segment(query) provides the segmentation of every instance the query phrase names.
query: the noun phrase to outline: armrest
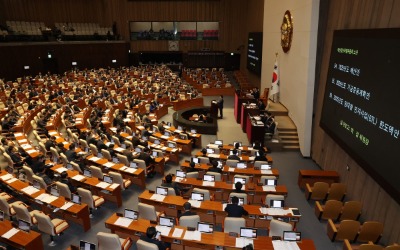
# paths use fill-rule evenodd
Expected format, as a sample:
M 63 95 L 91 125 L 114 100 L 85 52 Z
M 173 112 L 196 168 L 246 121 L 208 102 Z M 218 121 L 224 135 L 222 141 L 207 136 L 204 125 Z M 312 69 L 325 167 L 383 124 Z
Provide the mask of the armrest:
M 55 228 L 65 222 L 67 222 L 65 220 L 61 220 L 59 223 L 55 224 L 54 223 L 54 228 Z
M 315 205 L 315 215 L 317 216 L 318 220 L 320 220 L 323 212 L 323 208 L 318 200 L 317 202 L 316 200 Z
M 305 196 L 308 201 L 311 197 L 312 191 L 312 190 L 311 186 L 307 183 L 306 182 Z
M 343 245 L 343 250 L 352 250 L 351 244 L 350 244 L 349 240 L 345 239 Z
M 335 225 L 331 219 L 328 219 L 327 230 L 328 237 L 330 238 L 332 242 L 336 240 L 335 239 L 337 234 L 337 229 Z
M 132 241 L 130 237 L 129 237 L 125 239 L 121 245 L 121 249 L 123 250 L 126 249 L 130 249 L 128 248 L 132 245 Z

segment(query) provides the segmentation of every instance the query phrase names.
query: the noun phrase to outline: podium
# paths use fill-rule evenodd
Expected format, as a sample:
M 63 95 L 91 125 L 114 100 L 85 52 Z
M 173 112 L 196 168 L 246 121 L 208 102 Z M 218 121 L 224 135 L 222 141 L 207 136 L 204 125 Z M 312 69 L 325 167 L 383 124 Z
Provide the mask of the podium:
M 212 100 L 211 102 L 210 111 L 210 116 L 214 118 L 218 118 L 218 104 L 216 100 Z

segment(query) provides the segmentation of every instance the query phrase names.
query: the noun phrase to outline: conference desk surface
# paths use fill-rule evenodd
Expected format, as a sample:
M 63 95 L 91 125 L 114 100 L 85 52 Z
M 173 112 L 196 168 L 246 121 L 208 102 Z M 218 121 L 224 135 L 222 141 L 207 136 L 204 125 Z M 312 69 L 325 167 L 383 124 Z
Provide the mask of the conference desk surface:
M 170 242 L 172 249 L 203 249 L 214 249 L 218 246 L 230 249 L 230 248 L 237 249 L 236 244 L 236 238 L 238 237 L 231 236 L 227 233 L 214 231 L 213 233 L 201 233 L 201 241 L 192 240 L 188 240 L 184 238 L 187 229 L 185 227 L 175 226 L 169 231 L 168 235 L 162 236 L 162 240 L 166 242 Z M 134 240 L 139 239 L 142 234 L 144 234 L 149 226 L 157 226 L 149 221 L 144 219 L 133 220 L 128 226 L 124 226 L 116 225 L 115 223 L 120 217 L 116 214 L 112 214 L 105 222 L 105 226 L 110 229 L 112 233 L 115 233 L 124 238 L 128 236 Z M 253 240 L 255 250 L 256 249 L 273 250 L 272 238 L 267 236 L 260 236 Z M 314 250 L 316 249 L 312 240 L 308 239 L 303 239 L 302 241 L 297 243 L 301 250 Z M 183 230 L 181 236 L 175 236 L 174 233 L 175 229 L 179 229 Z
M 207 157 L 219 159 L 224 160 L 228 160 L 229 155 L 223 154 L 224 153 L 214 154 L 208 154 L 207 152 L 206 157 Z M 250 162 L 254 161 L 255 156 L 241 155 L 240 158 L 241 161 Z M 269 155 L 266 156 L 268 162 L 271 164 L 273 163 L 273 160 L 271 156 Z M 200 151 L 199 150 L 196 154 L 196 157 L 203 156 L 202 152 Z
M 16 249 L 35 250 L 39 250 L 44 249 L 41 234 L 35 231 L 30 230 L 29 232 L 25 232 L 18 229 L 18 232 L 9 238 L 0 237 L 0 241 L 5 243 L 6 244 L 11 246 Z M 12 224 L 9 220 L 5 220 L 0 222 L 0 235 L 3 235 L 13 228 Z
M 312 186 L 316 182 L 326 182 L 330 184 L 340 181 L 340 177 L 338 173 L 339 172 L 334 171 L 320 170 L 299 170 L 298 180 L 298 184 L 300 188 L 305 188 L 306 184 L 307 183 L 311 185 Z

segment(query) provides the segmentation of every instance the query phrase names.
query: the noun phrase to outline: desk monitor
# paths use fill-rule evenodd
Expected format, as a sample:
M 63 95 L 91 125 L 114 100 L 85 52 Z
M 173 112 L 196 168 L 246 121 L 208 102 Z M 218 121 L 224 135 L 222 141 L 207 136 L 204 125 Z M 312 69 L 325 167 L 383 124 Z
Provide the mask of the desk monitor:
M 283 208 L 284 206 L 284 200 L 270 200 L 270 208 Z
M 185 134 L 180 134 L 179 137 L 181 140 L 186 140 L 187 138 Z
M 267 164 L 261 164 L 260 169 L 263 170 L 270 170 L 272 168 L 271 165 Z
M 79 250 L 96 250 L 96 244 L 85 241 L 82 241 L 81 239 L 80 244 Z
M 191 160 L 193 163 L 198 164 L 199 164 L 199 158 L 195 157 L 192 157 Z
M 103 181 L 107 183 L 112 184 L 113 182 L 113 178 L 111 176 L 105 175 L 103 177 Z
M 242 147 L 242 142 L 238 141 L 234 141 L 233 144 L 235 147 L 237 143 L 238 145 L 239 143 L 239 147 Z
M 134 131 L 132 134 L 132 137 L 135 137 L 136 135 L 136 133 Z
M 240 229 L 240 237 L 249 238 L 257 238 L 257 230 L 256 228 L 242 227 Z
M 243 206 L 244 204 L 244 198 L 242 197 L 237 197 L 238 199 L 238 204 L 239 206 Z M 232 196 L 230 199 L 230 203 L 232 203 Z
M 58 188 L 54 185 L 52 185 L 50 189 L 50 194 L 54 196 L 59 197 L 59 192 Z
M 197 132 L 197 130 L 196 129 L 192 129 L 189 131 L 193 134 L 196 134 Z
M 246 178 L 242 177 L 235 177 L 234 179 L 234 183 L 241 182 L 244 186 L 246 183 Z
M 119 162 L 117 157 L 113 157 L 112 159 L 113 163 L 118 163 Z
M 171 142 L 168 142 L 168 147 L 171 148 L 175 148 L 176 147 L 175 143 Z
M 217 168 L 222 169 L 223 168 L 223 164 L 221 160 L 216 161 L 218 162 Z
M 229 156 L 234 155 L 233 150 L 230 150 L 229 152 Z
M 171 122 L 167 122 L 167 126 L 171 127 L 172 126 Z
M 34 187 L 38 189 L 42 189 L 41 188 L 40 184 L 38 180 L 33 180 L 32 184 L 33 186 Z
M 137 163 L 135 162 L 130 162 L 130 163 L 129 167 L 133 168 L 137 168 Z
M 277 180 L 275 179 L 265 179 L 265 185 L 270 186 L 276 186 L 277 184 Z
M 148 137 L 146 136 L 142 136 L 142 140 L 145 141 L 149 140 L 148 139 Z
M 98 158 L 103 158 L 102 152 L 101 154 L 100 151 L 97 155 Z
M 202 193 L 192 192 L 191 194 L 191 198 L 190 198 L 191 200 L 204 201 L 204 194 Z
M 237 164 L 237 168 L 240 169 L 246 169 L 247 168 L 247 164 L 244 162 L 238 162 Z
M 179 130 L 183 130 L 182 126 L 179 125 L 177 129 Z
M 159 186 L 157 187 L 156 188 L 156 194 L 158 194 L 166 196 L 168 195 L 168 189 L 167 187 L 163 187 Z
M 210 148 L 207 148 L 206 151 L 207 154 L 214 154 L 215 150 L 214 152 L 214 149 Z
M 124 149 L 126 149 L 126 144 L 121 144 L 121 147 Z
M 4 211 L 0 210 L 0 221 L 3 221 L 4 219 Z
M 30 230 L 30 223 L 24 220 L 20 219 L 18 221 L 18 227 L 21 231 L 22 230 L 26 232 L 29 232 Z
M 135 152 L 139 153 L 143 150 L 139 147 L 136 147 L 135 150 Z
M 67 162 L 66 168 L 69 170 L 73 170 L 72 164 L 68 163 Z
M 154 144 L 159 145 L 160 145 L 160 140 L 159 139 L 155 139 L 154 142 Z
M 93 176 L 92 175 L 91 170 L 88 169 L 84 169 L 84 173 L 83 171 L 84 176 L 89 177 L 89 178 Z
M 168 136 L 169 137 L 171 135 L 169 131 L 165 131 L 164 134 L 164 136 Z
M 56 157 L 53 157 L 53 162 L 56 163 L 58 162 L 58 157 L 54 156 Z
M 156 151 L 152 151 L 152 156 L 156 158 L 157 156 L 158 158 L 158 152 Z
M 223 144 L 223 140 L 216 140 L 214 143 L 215 145 L 222 146 Z
M 72 193 L 71 196 L 72 199 L 71 200 L 72 202 L 77 204 L 81 204 L 81 197 L 79 195 Z
M 301 241 L 301 232 L 289 231 L 284 231 L 283 234 L 283 241 Z
M 124 217 L 127 218 L 131 219 L 136 220 L 138 219 L 138 215 L 139 215 L 138 211 L 137 211 L 130 209 L 125 208 L 124 211 Z
M 13 174 L 14 173 L 14 169 L 11 167 L 7 166 L 6 169 L 6 170 L 9 174 Z
M 159 222 L 160 226 L 162 226 L 173 227 L 174 225 L 175 218 L 169 217 L 160 216 Z
M 197 229 L 199 231 L 203 233 L 213 233 L 214 225 L 211 223 L 202 222 L 198 222 Z
M 215 176 L 213 175 L 208 174 L 204 174 L 203 177 L 203 181 L 215 182 Z
M 186 172 L 180 170 L 176 170 L 176 177 L 185 178 L 186 178 Z

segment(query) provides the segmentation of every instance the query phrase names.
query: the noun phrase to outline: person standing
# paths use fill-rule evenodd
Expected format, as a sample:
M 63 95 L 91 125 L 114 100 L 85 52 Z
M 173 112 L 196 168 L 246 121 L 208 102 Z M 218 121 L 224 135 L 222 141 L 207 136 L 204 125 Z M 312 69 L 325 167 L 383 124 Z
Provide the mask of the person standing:
M 220 113 L 220 119 L 224 118 L 223 117 L 223 106 L 224 102 L 223 95 L 220 95 L 220 97 L 217 103 L 218 104 L 218 108 Z

